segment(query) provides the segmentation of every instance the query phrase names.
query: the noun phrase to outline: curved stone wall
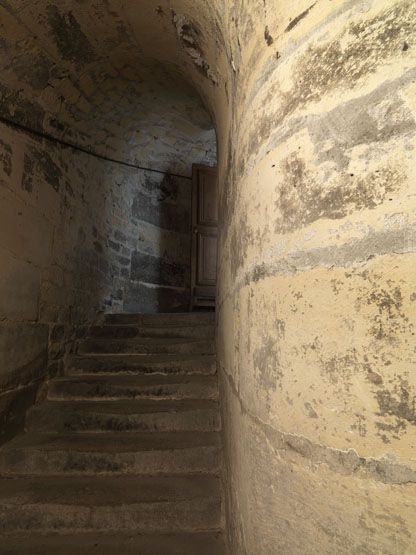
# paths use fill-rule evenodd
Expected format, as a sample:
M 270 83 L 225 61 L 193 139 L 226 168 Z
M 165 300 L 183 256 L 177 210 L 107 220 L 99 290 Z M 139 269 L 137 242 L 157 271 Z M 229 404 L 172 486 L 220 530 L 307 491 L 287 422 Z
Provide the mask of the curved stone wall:
M 416 489 L 415 440 L 415 245 L 414 240 L 416 107 L 415 103 L 416 11 L 413 2 L 265 2 L 256 10 L 245 3 L 233 15 L 241 45 L 236 87 L 232 94 L 233 115 L 228 171 L 223 188 L 218 339 L 221 370 L 227 463 L 228 511 L 232 552 L 252 554 L 410 553 L 414 550 Z

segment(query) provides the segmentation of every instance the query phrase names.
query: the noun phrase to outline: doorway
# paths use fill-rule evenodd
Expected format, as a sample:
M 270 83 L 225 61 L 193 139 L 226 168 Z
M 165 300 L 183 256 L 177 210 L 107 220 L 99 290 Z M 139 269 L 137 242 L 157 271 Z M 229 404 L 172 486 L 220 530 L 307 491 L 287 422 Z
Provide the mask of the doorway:
M 218 210 L 218 197 L 217 168 L 201 165 L 193 165 L 192 203 L 192 237 L 191 260 L 191 310 L 206 308 L 215 308 L 217 273 Z

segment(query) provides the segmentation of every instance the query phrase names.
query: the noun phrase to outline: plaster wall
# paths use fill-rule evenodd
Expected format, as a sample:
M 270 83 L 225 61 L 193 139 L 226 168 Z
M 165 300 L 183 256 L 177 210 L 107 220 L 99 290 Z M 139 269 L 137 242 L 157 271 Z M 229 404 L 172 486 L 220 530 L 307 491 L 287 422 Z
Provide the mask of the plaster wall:
M 218 316 L 218 338 L 225 432 L 229 528 L 231 552 L 241 554 L 413 553 L 416 539 L 415 286 L 415 146 L 416 10 L 414 2 L 282 2 L 244 3 L 232 14 L 241 47 L 235 87 L 231 96 L 233 108 L 227 171 L 223 179 Z

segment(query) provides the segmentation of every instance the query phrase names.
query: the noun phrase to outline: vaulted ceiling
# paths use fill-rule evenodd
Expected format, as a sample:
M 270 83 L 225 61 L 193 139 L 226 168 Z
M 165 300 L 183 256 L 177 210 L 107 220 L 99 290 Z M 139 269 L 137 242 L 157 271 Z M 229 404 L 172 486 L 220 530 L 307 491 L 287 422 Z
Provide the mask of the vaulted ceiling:
M 45 0 L 1 0 L 0 5 L 0 68 L 1 116 L 30 127 L 43 130 L 65 140 L 94 149 L 104 155 L 119 157 L 134 163 L 161 164 L 161 169 L 171 168 L 169 149 L 184 152 L 184 160 L 178 159 L 175 169 L 179 170 L 190 154 L 196 160 L 204 156 L 211 159 L 215 157 L 215 133 L 211 115 L 213 92 L 224 84 L 218 64 L 223 48 L 219 25 L 213 7 L 206 11 L 202 3 L 196 7 L 194 3 L 145 0 L 138 2 L 119 0 L 66 0 L 53 4 Z M 197 20 L 205 22 L 203 30 Z

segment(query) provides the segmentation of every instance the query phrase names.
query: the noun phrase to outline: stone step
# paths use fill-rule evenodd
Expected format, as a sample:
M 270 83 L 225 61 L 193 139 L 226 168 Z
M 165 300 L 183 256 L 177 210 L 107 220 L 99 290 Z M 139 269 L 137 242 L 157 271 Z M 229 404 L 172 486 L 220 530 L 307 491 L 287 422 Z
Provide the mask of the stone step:
M 53 434 L 22 434 L 0 449 L 0 474 L 4 476 L 24 474 L 31 475 L 40 475 L 49 474 L 53 475 L 70 474 L 92 475 L 101 474 L 133 474 L 142 475 L 200 473 L 218 474 L 220 469 L 219 465 L 220 453 L 220 438 L 218 433 L 210 432 L 178 432 L 176 433 L 158 433 L 72 434 L 61 435 Z
M 104 315 L 100 324 L 132 324 L 140 326 L 152 326 L 156 327 L 167 326 L 180 326 L 211 325 L 215 324 L 215 314 L 212 310 L 205 312 L 180 313 L 138 314 L 112 314 Z
M 174 338 L 146 338 L 124 339 L 101 339 L 89 338 L 80 342 L 78 346 L 78 353 L 83 354 L 94 353 L 117 354 L 121 353 L 154 354 L 183 354 L 212 355 L 215 351 L 214 340 L 209 340 Z
M 180 338 L 192 338 L 213 339 L 215 335 L 215 329 L 213 325 L 196 325 L 155 327 L 151 326 L 143 327 L 132 325 L 108 325 L 94 326 L 88 329 L 88 333 L 89 337 L 98 338 L 123 339 L 129 339 L 141 337 Z
M 112 373 L 167 374 L 199 374 L 212 375 L 216 373 L 216 361 L 215 356 L 207 355 L 203 356 L 167 355 L 139 355 L 135 354 L 127 355 L 103 355 L 72 355 L 67 358 L 66 364 L 67 372 L 70 374 L 86 372 L 104 374 Z
M 30 531 L 104 531 L 165 532 L 217 530 L 221 527 L 221 497 L 219 480 L 214 477 L 202 475 L 189 477 L 176 476 L 172 477 L 123 476 L 81 477 L 24 477 L 0 479 L 0 534 L 5 532 Z
M 226 555 L 223 537 L 220 532 L 202 532 L 182 534 L 160 534 L 108 533 L 55 533 L 43 534 L 18 532 L 20 533 L 1 537 L 1 555 L 83 555 L 91 553 L 97 555 Z
M 170 376 L 150 375 L 110 375 L 104 376 L 83 374 L 69 377 L 56 378 L 49 383 L 48 400 L 94 400 L 151 399 L 158 400 L 207 399 L 218 400 L 218 382 L 216 376 L 192 375 L 174 375 Z
M 122 432 L 209 431 L 218 431 L 220 427 L 220 420 L 218 402 L 206 400 L 158 401 L 139 400 L 141 401 L 77 401 L 73 402 L 59 401 L 47 401 L 32 408 L 27 415 L 26 426 L 28 431 L 61 433 L 76 432 Z

